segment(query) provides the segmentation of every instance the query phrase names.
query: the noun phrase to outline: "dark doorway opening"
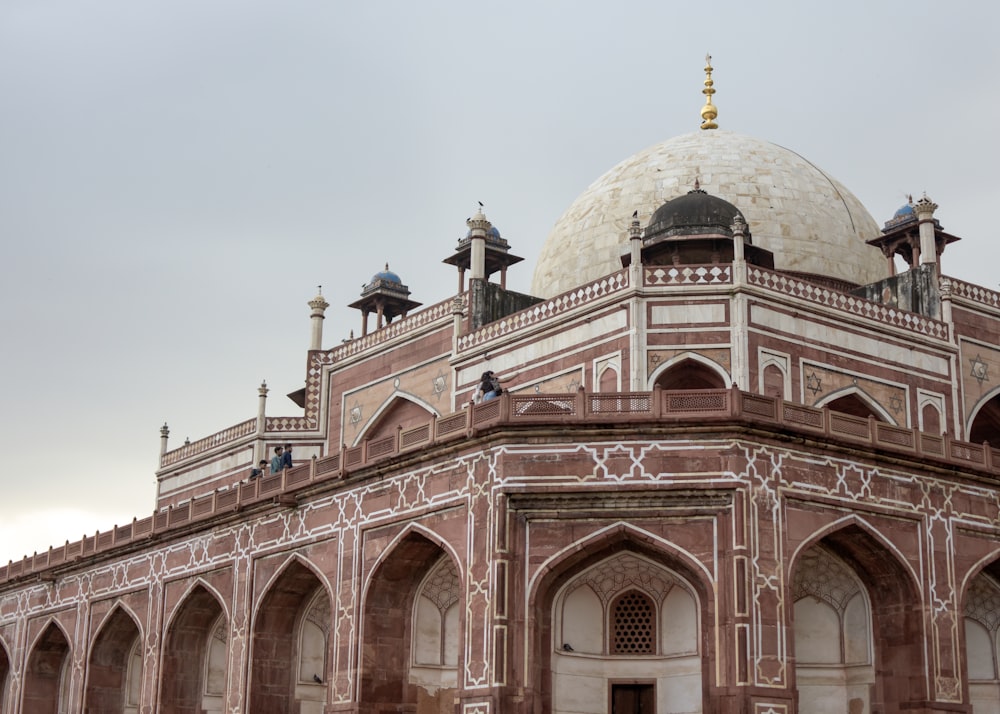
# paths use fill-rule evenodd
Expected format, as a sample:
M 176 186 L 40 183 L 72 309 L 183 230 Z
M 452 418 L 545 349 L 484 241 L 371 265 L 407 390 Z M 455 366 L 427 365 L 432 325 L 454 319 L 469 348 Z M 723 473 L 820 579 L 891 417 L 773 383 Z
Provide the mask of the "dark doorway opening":
M 611 714 L 655 714 L 655 686 L 651 684 L 629 683 L 611 683 Z

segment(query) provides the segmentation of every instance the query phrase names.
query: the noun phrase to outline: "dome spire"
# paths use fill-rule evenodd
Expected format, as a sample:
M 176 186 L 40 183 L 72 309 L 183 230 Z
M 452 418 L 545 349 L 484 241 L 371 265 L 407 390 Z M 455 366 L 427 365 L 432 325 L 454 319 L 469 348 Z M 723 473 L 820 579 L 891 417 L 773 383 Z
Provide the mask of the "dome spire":
M 712 96 L 716 92 L 712 78 L 711 54 L 706 54 L 706 64 L 705 69 L 706 77 L 704 81 L 704 88 L 702 92 L 706 97 L 706 102 L 701 111 L 702 120 L 701 130 L 717 129 L 718 125 L 714 121 L 717 116 L 717 111 L 712 102 Z

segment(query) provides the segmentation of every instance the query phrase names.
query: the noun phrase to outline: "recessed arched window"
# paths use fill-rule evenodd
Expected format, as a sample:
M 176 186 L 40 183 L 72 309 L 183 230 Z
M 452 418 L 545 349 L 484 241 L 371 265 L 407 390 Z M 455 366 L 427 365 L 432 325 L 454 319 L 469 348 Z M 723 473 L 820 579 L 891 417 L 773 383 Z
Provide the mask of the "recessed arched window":
M 612 604 L 610 613 L 612 630 L 611 645 L 611 654 L 656 654 L 656 641 L 657 619 L 654 604 L 648 596 L 636 590 L 630 590 L 619 596 Z

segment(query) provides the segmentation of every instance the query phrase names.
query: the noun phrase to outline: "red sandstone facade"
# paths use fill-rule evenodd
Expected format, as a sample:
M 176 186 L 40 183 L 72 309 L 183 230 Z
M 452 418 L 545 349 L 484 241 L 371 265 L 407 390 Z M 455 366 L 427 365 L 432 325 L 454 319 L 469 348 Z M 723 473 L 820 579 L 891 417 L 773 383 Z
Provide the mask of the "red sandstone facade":
M 163 449 L 158 508 L 149 518 L 0 567 L 0 711 L 8 713 L 380 713 L 714 712 L 756 714 L 822 711 L 939 713 L 1000 711 L 996 657 L 1000 617 L 1000 449 L 1000 387 L 1000 294 L 936 275 L 941 307 L 934 315 L 908 311 L 741 260 L 703 264 L 648 263 L 644 260 L 573 291 L 477 325 L 472 288 L 334 349 L 309 351 L 302 415 L 266 417 L 264 388 L 258 417 L 175 450 Z M 252 463 L 289 441 L 300 465 L 276 475 L 247 480 Z M 479 374 L 488 367 L 513 381 L 500 399 L 471 405 Z

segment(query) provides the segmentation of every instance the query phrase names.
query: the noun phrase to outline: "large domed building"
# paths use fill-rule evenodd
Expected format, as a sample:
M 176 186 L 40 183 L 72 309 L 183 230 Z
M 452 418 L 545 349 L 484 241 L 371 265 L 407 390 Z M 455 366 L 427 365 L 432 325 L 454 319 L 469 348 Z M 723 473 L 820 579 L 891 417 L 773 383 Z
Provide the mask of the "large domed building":
M 506 289 L 507 271 L 522 261 L 479 206 L 444 261 L 457 271 L 457 290 L 426 306 L 412 299 L 399 271 L 377 271 L 350 307 L 361 313 L 360 336 L 324 344 L 327 303 L 320 293 L 311 300 L 304 386 L 279 408 L 261 383 L 256 415 L 199 439 L 174 446 L 164 424 L 153 513 L 0 566 L 0 713 L 201 714 L 211 712 L 286 714 L 587 714 L 1000 713 L 1000 448 L 1000 293 L 942 274 L 940 257 L 950 242 L 928 197 L 909 202 L 880 228 L 848 190 L 790 149 L 719 130 L 708 66 L 701 131 L 662 143 L 623 162 L 596 182 L 566 211 L 545 243 L 530 296 Z M 281 449 L 294 457 L 259 472 L 253 467 Z

